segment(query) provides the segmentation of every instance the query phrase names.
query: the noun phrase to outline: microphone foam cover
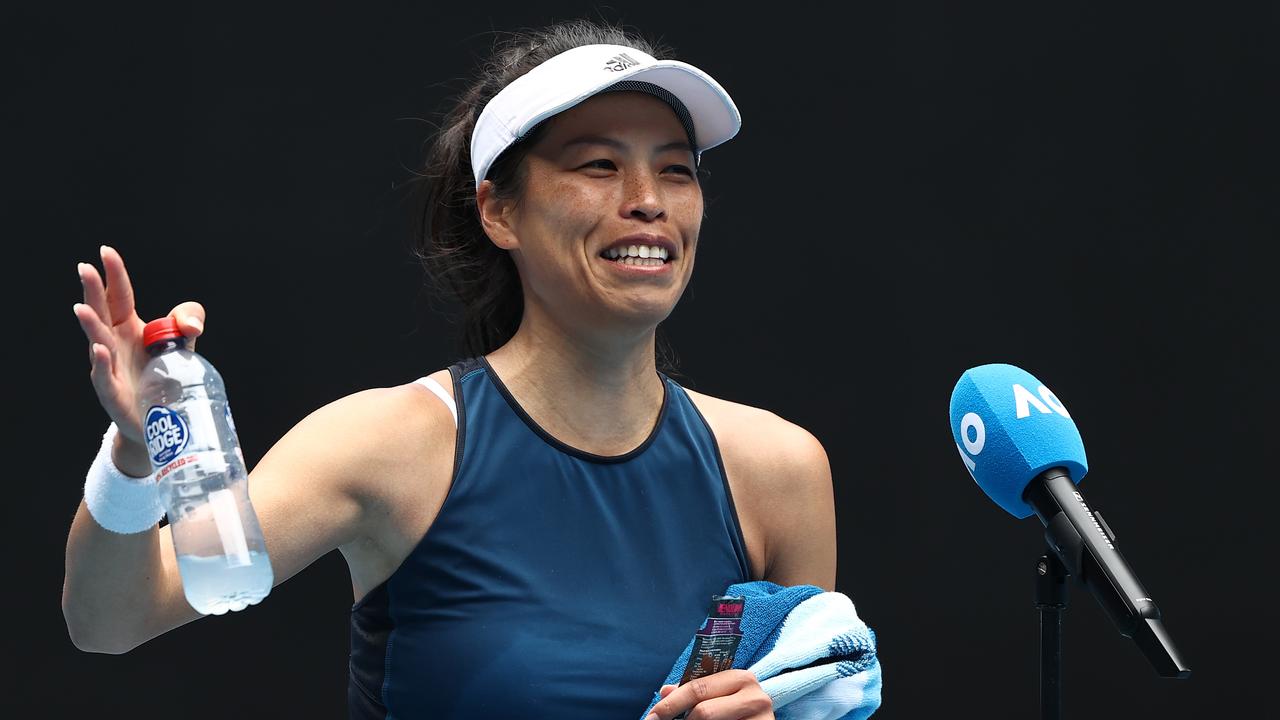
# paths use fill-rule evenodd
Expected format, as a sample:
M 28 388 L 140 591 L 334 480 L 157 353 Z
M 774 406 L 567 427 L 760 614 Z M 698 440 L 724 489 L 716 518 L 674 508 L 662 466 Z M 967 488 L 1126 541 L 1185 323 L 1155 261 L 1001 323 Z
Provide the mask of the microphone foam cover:
M 953 438 L 971 475 L 984 492 L 1001 507 L 1019 519 L 1030 516 L 1034 511 L 1021 497 L 1032 479 L 1052 467 L 1064 467 L 1077 485 L 1087 472 L 1087 460 L 1079 431 L 1065 408 L 1053 393 L 1031 374 L 1015 366 L 1004 364 L 988 364 L 969 369 L 961 377 L 954 388 L 950 404 L 950 419 Z

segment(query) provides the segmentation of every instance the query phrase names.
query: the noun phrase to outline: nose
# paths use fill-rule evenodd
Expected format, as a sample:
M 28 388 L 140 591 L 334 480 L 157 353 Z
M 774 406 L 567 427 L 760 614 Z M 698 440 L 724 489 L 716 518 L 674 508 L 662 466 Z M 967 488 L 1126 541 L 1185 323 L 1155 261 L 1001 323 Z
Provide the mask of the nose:
M 628 174 L 624 186 L 624 201 L 620 208 L 620 214 L 625 218 L 653 221 L 665 216 L 665 208 L 657 177 L 650 171 L 637 171 Z

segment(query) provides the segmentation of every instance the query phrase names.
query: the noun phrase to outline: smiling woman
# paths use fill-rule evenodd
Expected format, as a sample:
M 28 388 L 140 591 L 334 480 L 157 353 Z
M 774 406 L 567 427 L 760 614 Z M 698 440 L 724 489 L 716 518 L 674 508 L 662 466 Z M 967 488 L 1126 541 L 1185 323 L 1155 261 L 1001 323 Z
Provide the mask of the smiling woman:
M 621 92 L 596 96 L 558 115 L 524 157 L 525 189 L 518 198 L 502 198 L 494 192 L 492 182 L 482 182 L 477 197 L 480 220 L 489 239 L 512 256 L 524 291 L 524 321 L 534 327 L 547 324 L 553 315 L 577 340 L 603 344 L 606 352 L 620 340 L 650 331 L 671 312 L 691 277 L 703 207 L 701 188 L 695 175 L 693 153 L 670 106 L 649 94 Z
M 476 80 L 447 115 L 423 169 L 420 221 L 415 230 L 420 258 L 440 289 L 461 302 L 464 343 L 470 355 L 481 355 L 496 349 L 513 336 L 521 320 L 525 298 L 516 264 L 519 254 L 490 241 L 480 223 L 478 189 L 491 199 L 512 200 L 522 196 L 529 174 L 524 159 L 536 146 L 546 164 L 558 165 L 577 160 L 581 170 L 597 169 L 602 175 L 621 171 L 611 152 L 642 150 L 627 147 L 620 137 L 606 137 L 574 106 L 597 106 L 613 93 L 642 94 L 661 107 L 648 113 L 670 138 L 656 147 L 654 160 L 677 160 L 671 172 L 684 173 L 694 180 L 701 151 L 729 140 L 740 126 L 739 114 L 726 92 L 704 72 L 683 63 L 664 60 L 671 52 L 625 31 L 580 21 L 552 26 L 541 31 L 515 35 L 499 46 Z M 555 148 L 542 142 L 550 118 L 577 114 L 577 126 L 587 129 L 581 135 L 560 128 Z M 660 248 L 664 239 L 636 237 L 634 257 L 641 258 L 642 240 L 655 241 Z M 695 118 L 681 95 L 700 110 Z M 614 107 L 612 121 L 627 109 Z M 667 246 L 668 260 L 677 248 Z M 677 158 L 656 157 L 669 152 Z M 659 338 L 659 357 L 665 355 Z
M 618 29 L 578 21 L 512 37 L 500 47 L 446 117 L 426 160 L 416 241 L 429 273 L 464 309 L 462 334 L 469 358 L 401 386 L 366 390 L 330 403 L 293 427 L 251 472 L 249 486 L 278 584 L 335 547 L 343 551 L 353 585 L 349 709 L 351 717 L 638 717 L 702 620 L 708 599 L 735 583 L 761 580 L 834 589 L 836 541 L 831 476 L 824 449 L 811 434 L 769 412 L 686 390 L 657 368 L 656 328 L 675 308 L 692 275 L 705 208 L 698 172 L 703 152 L 735 136 L 741 119 L 727 92 L 707 74 Z M 98 528 L 82 504 L 69 539 L 64 611 L 78 647 L 120 653 L 199 616 L 184 603 L 167 532 L 115 535 Z M 118 409 L 130 407 L 139 321 L 123 260 L 104 248 L 108 288 L 90 266 L 82 266 L 86 303 L 75 310 L 89 338 L 99 398 L 121 427 L 112 462 L 139 470 L 136 420 Z M 751 672 L 734 670 L 669 689 L 654 710 L 663 720 L 692 708 L 719 718 L 772 718 L 772 701 Z M 204 306 L 189 301 L 171 311 L 191 338 L 203 332 Z M 118 589 L 144 587 L 142 602 Z

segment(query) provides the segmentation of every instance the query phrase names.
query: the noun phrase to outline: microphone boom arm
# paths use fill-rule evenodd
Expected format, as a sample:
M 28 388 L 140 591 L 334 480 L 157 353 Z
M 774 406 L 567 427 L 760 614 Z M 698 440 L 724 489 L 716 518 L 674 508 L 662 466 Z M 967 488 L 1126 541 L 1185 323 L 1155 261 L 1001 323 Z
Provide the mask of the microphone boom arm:
M 1090 509 L 1066 470 L 1060 467 L 1046 470 L 1028 485 L 1023 497 L 1044 524 L 1046 542 L 1069 572 L 1084 584 L 1098 601 L 1122 635 L 1132 638 L 1161 677 L 1187 679 L 1191 671 L 1181 659 L 1162 623 L 1159 609 L 1132 572 L 1115 546 L 1115 536 L 1098 514 Z

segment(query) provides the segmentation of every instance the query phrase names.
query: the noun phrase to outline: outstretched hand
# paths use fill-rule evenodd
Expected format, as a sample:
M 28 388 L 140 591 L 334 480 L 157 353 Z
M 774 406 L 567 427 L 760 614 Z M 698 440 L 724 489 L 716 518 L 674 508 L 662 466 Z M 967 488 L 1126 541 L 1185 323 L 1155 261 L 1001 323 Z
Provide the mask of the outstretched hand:
M 145 446 L 136 399 L 138 379 L 148 359 L 141 340 L 145 323 L 136 313 L 133 288 L 122 258 L 112 247 L 103 245 L 100 249 L 106 280 L 90 263 L 78 263 L 78 272 L 84 291 L 84 302 L 73 304 L 73 311 L 90 344 L 91 380 L 100 402 L 124 438 Z M 177 319 L 183 332 L 188 338 L 188 348 L 194 349 L 195 338 L 202 332 L 205 310 L 198 302 L 189 301 L 178 305 L 168 314 Z
M 691 681 L 681 686 L 663 685 L 660 690 L 661 699 L 652 709 L 646 720 L 671 720 L 687 710 L 686 720 L 774 720 L 772 701 L 751 671 L 734 669 L 717 672 Z

